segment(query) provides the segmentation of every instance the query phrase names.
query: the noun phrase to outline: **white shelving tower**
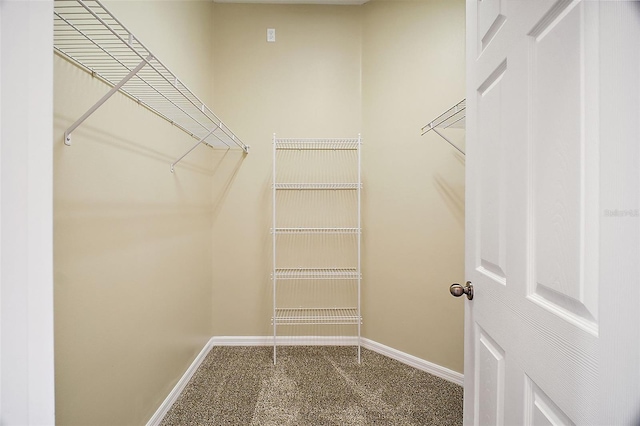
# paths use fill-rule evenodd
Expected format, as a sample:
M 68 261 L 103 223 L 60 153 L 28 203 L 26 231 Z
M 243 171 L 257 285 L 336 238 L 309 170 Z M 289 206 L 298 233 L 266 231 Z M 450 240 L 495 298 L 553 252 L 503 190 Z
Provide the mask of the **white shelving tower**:
M 272 228 L 273 252 L 272 288 L 273 292 L 273 360 L 276 364 L 279 328 L 285 326 L 351 325 L 356 329 L 358 364 L 361 356 L 361 248 L 361 137 L 350 139 L 279 139 L 273 134 L 273 178 L 272 182 L 273 206 L 273 224 Z M 348 237 L 353 244 L 347 244 L 347 251 L 355 251 L 344 256 L 347 265 L 300 265 L 293 267 L 279 258 L 283 242 L 277 240 L 287 237 L 289 245 L 300 245 L 302 249 L 310 249 L 303 241 L 305 235 L 314 235 L 322 238 L 333 237 Z M 306 221 L 301 218 L 294 218 L 292 226 L 282 226 L 283 211 L 287 208 L 277 198 L 292 191 L 314 195 L 321 192 L 355 197 L 355 207 L 352 202 L 348 209 L 354 209 L 347 224 L 334 222 L 342 220 L 332 209 L 341 209 L 344 205 L 319 202 L 319 208 L 312 210 L 318 221 L 326 222 L 325 218 L 333 218 L 331 225 L 320 223 L 309 226 L 296 226 Z M 317 182 L 325 172 L 329 175 L 333 166 L 317 169 L 311 182 L 294 181 L 299 177 L 284 172 L 278 168 L 279 157 L 285 153 L 295 156 L 297 151 L 309 155 L 330 151 L 329 163 L 343 152 L 351 151 L 351 158 L 356 161 L 347 161 L 349 167 L 357 165 L 357 169 L 346 172 L 355 181 L 335 182 L 335 176 L 326 176 L 326 181 Z M 319 289 L 328 288 L 330 283 L 336 283 L 349 294 L 347 306 L 322 305 L 326 298 L 317 294 L 305 295 L 305 286 L 311 283 L 319 284 Z M 313 259 L 334 258 L 341 258 L 342 252 L 335 255 L 325 253 Z M 288 297 L 282 297 L 283 285 L 289 289 Z M 338 161 L 337 167 L 342 167 L 346 163 Z M 352 194 L 341 194 L 344 190 Z M 312 245 L 311 250 L 319 248 Z M 297 301 L 296 297 L 304 299 Z

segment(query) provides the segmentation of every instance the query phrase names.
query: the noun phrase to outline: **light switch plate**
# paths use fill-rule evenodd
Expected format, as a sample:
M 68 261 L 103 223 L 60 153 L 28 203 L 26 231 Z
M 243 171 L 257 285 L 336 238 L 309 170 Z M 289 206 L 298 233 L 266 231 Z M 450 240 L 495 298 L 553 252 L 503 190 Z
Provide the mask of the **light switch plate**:
M 276 37 L 274 28 L 268 28 L 267 31 L 267 42 L 274 42 L 276 41 L 275 37 Z

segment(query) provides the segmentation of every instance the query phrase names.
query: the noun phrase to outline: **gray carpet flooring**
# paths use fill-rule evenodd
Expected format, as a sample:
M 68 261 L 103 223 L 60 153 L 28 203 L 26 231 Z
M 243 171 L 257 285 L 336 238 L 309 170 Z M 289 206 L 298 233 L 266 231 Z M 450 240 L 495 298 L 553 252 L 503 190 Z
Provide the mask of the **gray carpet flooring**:
M 361 365 L 357 364 L 355 347 L 278 347 L 278 365 L 272 364 L 272 347 L 213 347 L 179 398 L 164 418 L 161 426 L 194 425 L 297 425 L 462 425 L 462 387 L 363 348 Z

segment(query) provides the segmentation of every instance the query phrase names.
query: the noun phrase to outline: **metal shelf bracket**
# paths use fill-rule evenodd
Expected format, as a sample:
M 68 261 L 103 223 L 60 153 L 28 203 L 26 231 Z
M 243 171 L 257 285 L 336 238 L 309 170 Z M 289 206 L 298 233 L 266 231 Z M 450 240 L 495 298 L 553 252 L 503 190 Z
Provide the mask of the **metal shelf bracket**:
M 204 142 L 206 138 L 213 134 L 220 126 L 220 124 L 219 124 L 215 127 L 208 133 L 203 137 L 199 139 L 197 143 L 184 154 L 173 163 L 170 166 L 171 173 L 174 173 L 174 169 L 175 165 L 188 155 L 190 153 L 202 143 Z
M 114 94 L 120 90 L 124 84 L 128 82 L 133 77 L 154 57 L 150 55 L 145 59 L 144 59 L 117 84 L 106 94 L 90 108 L 65 131 L 64 140 L 65 145 L 70 146 L 71 144 L 71 133 L 87 119 Z

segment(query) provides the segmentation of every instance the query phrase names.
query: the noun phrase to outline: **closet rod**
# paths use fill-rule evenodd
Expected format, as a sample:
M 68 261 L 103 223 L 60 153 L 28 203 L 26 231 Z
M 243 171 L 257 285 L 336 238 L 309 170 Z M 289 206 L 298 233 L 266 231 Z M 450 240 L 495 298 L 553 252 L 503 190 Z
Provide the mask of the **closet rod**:
M 55 0 L 54 5 L 54 51 L 112 87 L 109 92 L 75 122 L 65 133 L 65 144 L 70 145 L 72 132 L 116 92 L 118 91 L 198 140 L 198 144 L 203 143 L 211 147 L 240 148 L 247 154 L 249 148 L 181 81 L 153 54 L 98 0 Z M 171 169 L 184 158 L 185 154 L 172 164 Z

